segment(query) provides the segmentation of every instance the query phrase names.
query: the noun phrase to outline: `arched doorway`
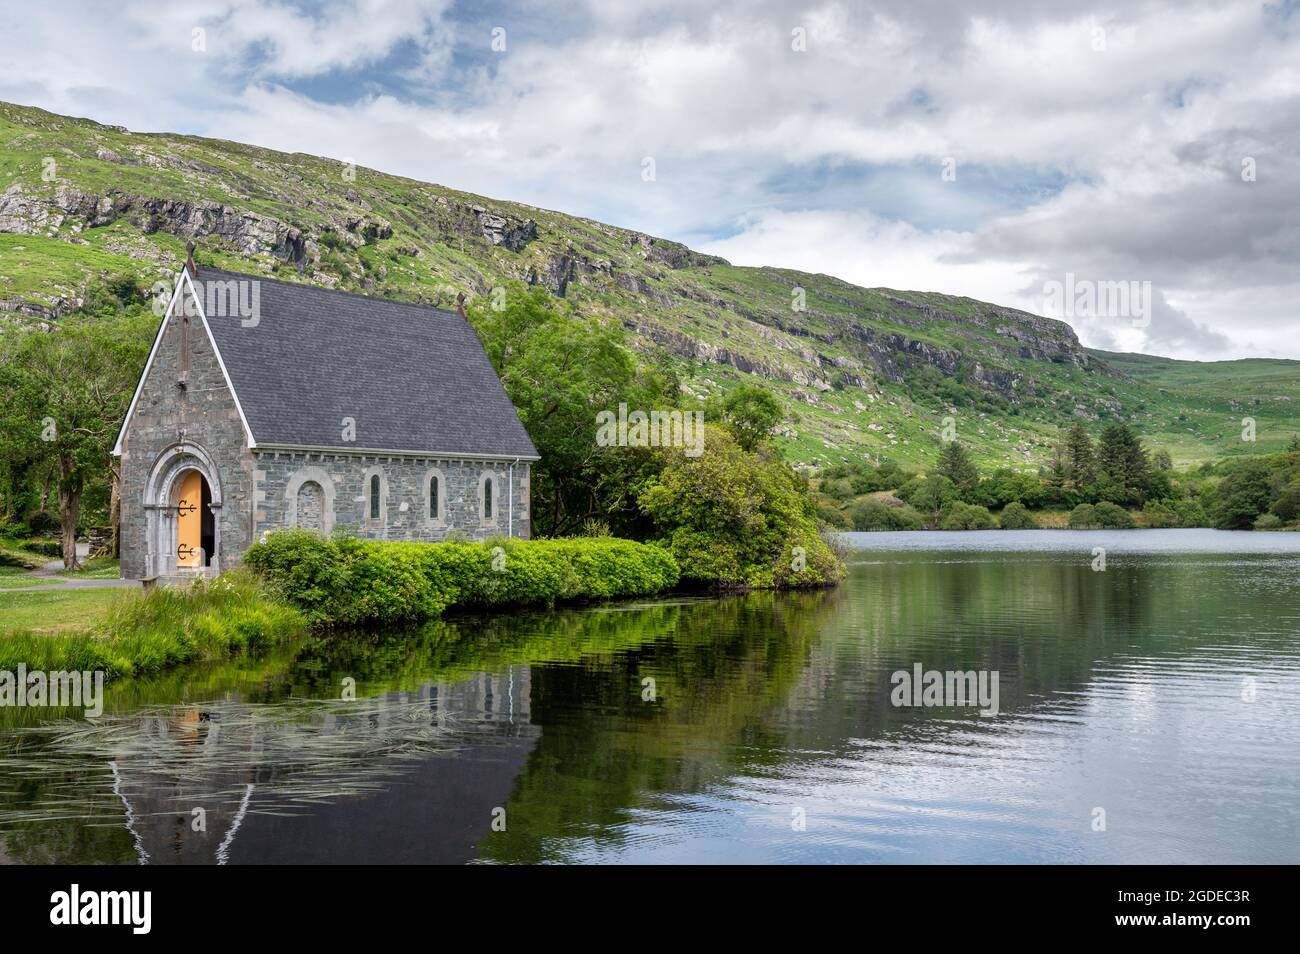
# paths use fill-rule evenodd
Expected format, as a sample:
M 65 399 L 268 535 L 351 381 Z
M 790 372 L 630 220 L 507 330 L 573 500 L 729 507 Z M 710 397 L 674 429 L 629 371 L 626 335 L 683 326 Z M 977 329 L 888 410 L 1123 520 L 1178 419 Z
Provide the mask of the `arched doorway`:
M 181 472 L 174 484 L 176 501 L 176 566 L 178 570 L 197 570 L 210 567 L 215 547 L 215 522 L 211 507 L 212 499 L 210 485 L 198 469 L 186 469 Z
M 219 474 L 212 457 L 203 447 L 186 440 L 167 448 L 156 459 L 144 488 L 143 501 L 146 519 L 146 578 L 166 578 L 174 576 L 215 575 L 221 571 L 221 522 L 222 493 Z

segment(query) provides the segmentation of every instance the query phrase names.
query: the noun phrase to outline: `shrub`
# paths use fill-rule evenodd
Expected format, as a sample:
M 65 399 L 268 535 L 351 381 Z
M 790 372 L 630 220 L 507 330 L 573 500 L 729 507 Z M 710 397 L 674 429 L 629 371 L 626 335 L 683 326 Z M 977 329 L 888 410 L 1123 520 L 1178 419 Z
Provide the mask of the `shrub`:
M 951 480 L 942 475 L 932 475 L 927 478 L 913 478 L 898 489 L 898 496 L 922 512 L 936 513 L 958 498 L 958 493 Z
M 944 508 L 940 516 L 939 530 L 981 530 L 994 528 L 995 523 L 991 513 L 984 506 L 963 503 L 959 501 L 953 501 Z
M 866 500 L 854 505 L 849 511 L 853 529 L 857 531 L 887 531 L 920 530 L 924 529 L 924 519 L 909 505 L 892 506 L 878 500 Z
M 340 625 L 428 619 L 453 606 L 544 604 L 581 599 L 605 599 L 649 595 L 667 590 L 678 583 L 679 570 L 671 555 L 659 547 L 610 537 L 532 540 L 500 539 L 478 543 L 462 542 L 428 543 L 363 541 L 339 534 L 329 537 L 303 530 L 276 531 L 245 552 L 244 563 L 266 579 L 278 594 L 304 612 L 315 625 Z
M 1101 527 L 1107 529 L 1131 529 L 1136 527 L 1136 522 L 1129 512 L 1116 504 L 1104 501 L 1095 505 L 1095 518 Z
M 817 519 L 830 528 L 836 530 L 850 530 L 854 529 L 851 518 L 848 514 L 826 498 L 818 498 L 816 505 L 816 513 Z
M 1008 530 L 1037 529 L 1039 524 L 1036 519 L 1020 501 L 1013 501 L 1005 506 L 1000 516 L 1000 528 Z
M 1069 516 L 1069 529 L 1096 529 L 1101 527 L 1093 505 L 1084 503 L 1075 507 Z
M 1199 501 L 1192 498 L 1177 501 L 1174 505 L 1174 510 L 1177 516 L 1178 525 L 1182 527 L 1203 527 L 1208 526 L 1208 521 L 1203 507 Z
M 1269 508 L 1271 500 L 1271 476 L 1268 463 L 1261 459 L 1250 459 L 1234 465 L 1219 484 L 1213 502 L 1211 516 L 1215 526 L 1221 529 L 1249 529 L 1258 516 Z
M 1273 513 L 1265 513 L 1255 520 L 1253 526 L 1255 530 L 1276 530 L 1281 529 L 1284 525 L 1282 519 Z
M 836 582 L 843 576 L 843 563 L 821 536 L 814 503 L 805 479 L 766 447 L 752 453 L 744 451 L 726 430 L 706 428 L 708 453 L 693 458 L 674 451 L 658 451 L 663 469 L 645 483 L 638 495 L 639 508 L 655 523 L 661 545 L 672 553 L 686 582 L 717 588 L 767 588 L 820 586 Z
M 1180 526 L 1181 522 L 1177 511 L 1165 501 L 1148 500 L 1142 510 L 1147 526 L 1154 528 L 1167 528 Z

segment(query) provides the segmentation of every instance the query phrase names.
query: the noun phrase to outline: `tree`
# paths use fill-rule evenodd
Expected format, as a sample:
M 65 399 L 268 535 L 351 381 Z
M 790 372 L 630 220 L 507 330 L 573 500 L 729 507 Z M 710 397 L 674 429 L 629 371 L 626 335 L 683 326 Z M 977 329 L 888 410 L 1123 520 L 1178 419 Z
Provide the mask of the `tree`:
M 660 542 L 671 550 L 680 567 L 683 580 L 721 588 L 821 586 L 838 580 L 844 572 L 840 561 L 820 535 L 815 506 L 806 480 L 767 448 L 747 453 L 726 429 L 707 426 L 706 453 L 694 458 L 662 447 L 654 452 L 663 468 L 639 493 L 639 504 L 654 521 Z
M 1086 429 L 1081 424 L 1075 423 L 1064 438 L 1064 445 L 1061 453 L 1063 477 L 1078 489 L 1093 483 L 1096 477 L 1096 458 L 1093 443 Z
M 898 495 L 919 511 L 935 515 L 952 501 L 958 499 L 958 494 L 951 480 L 939 473 L 926 478 L 914 478 L 899 488 Z
M 512 284 L 503 296 L 487 296 L 470 303 L 466 312 L 541 458 L 533 469 L 533 524 L 537 535 L 560 535 L 578 530 L 589 517 L 600 516 L 616 533 L 628 533 L 630 525 L 643 520 L 636 507 L 635 494 L 650 472 L 652 459 L 648 448 L 601 445 L 596 438 L 596 415 L 624 404 L 633 409 L 650 410 L 676 400 L 666 380 L 641 366 L 626 345 L 623 329 L 616 321 L 577 314 L 569 303 L 556 300 L 543 288 Z
M 1115 490 L 1119 503 L 1141 503 L 1146 494 L 1150 465 L 1146 451 L 1137 435 L 1126 424 L 1114 422 L 1104 428 L 1099 441 L 1097 457 L 1101 473 Z
M 769 391 L 761 387 L 750 385 L 742 385 L 731 390 L 722 401 L 720 408 L 722 418 L 742 448 L 748 451 L 753 450 L 770 436 L 771 429 L 783 418 L 783 408 L 778 398 Z
M 942 530 L 982 530 L 995 528 L 995 521 L 986 507 L 954 501 L 944 508 L 940 515 L 938 527 Z
M 1010 530 L 1037 529 L 1038 523 L 1034 516 L 1018 501 L 1013 501 L 1004 508 L 1000 517 L 1000 529 Z
M 979 472 L 966 448 L 958 440 L 944 441 L 941 447 L 935 471 L 936 475 L 946 477 L 961 494 L 969 494 L 979 482 Z
M 62 555 L 65 568 L 77 568 L 76 532 L 87 488 L 101 490 L 111 482 L 112 468 L 111 450 L 147 354 L 156 320 L 141 308 L 105 314 L 81 314 L 66 317 L 49 331 L 34 327 L 7 330 L 0 342 L 0 420 L 10 440 L 26 448 L 27 455 L 50 463 L 56 476 Z
M 1210 514 L 1215 526 L 1221 529 L 1250 529 L 1256 520 L 1269 506 L 1272 493 L 1272 486 L 1270 469 L 1266 461 L 1261 459 L 1248 459 L 1237 464 L 1224 476 L 1216 491 Z

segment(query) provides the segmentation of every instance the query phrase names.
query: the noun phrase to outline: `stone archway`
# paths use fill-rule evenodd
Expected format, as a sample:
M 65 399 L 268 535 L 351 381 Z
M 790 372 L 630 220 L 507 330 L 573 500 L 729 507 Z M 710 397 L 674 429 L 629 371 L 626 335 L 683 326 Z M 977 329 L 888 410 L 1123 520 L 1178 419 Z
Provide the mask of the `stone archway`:
M 171 577 L 186 572 L 197 572 L 215 576 L 221 572 L 221 511 L 223 496 L 219 475 L 214 459 L 202 446 L 191 442 L 181 442 L 168 447 L 156 459 L 145 485 L 143 503 L 146 520 L 146 577 Z M 183 483 L 196 471 L 206 484 L 210 525 L 211 554 L 206 554 L 206 566 L 189 568 L 178 564 L 179 517 L 178 509 Z

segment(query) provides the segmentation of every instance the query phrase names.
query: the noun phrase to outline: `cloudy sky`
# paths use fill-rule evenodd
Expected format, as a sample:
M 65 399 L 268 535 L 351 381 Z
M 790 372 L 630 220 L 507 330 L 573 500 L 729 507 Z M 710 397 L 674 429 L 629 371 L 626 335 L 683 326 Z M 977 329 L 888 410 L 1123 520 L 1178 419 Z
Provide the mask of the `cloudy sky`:
M 767 2 L 763 0 L 559 3 L 230 0 L 38 4 L 0 0 L 0 32 L 6 53 L 0 98 L 146 131 L 179 131 L 319 154 L 483 194 L 575 213 L 687 242 L 740 264 L 788 266 L 836 275 L 862 285 L 944 291 L 1051 314 L 1047 282 L 1151 282 L 1150 320 L 1065 313 L 1087 345 L 1200 359 L 1300 355 L 1300 1 L 1072 3 L 1056 0 Z

